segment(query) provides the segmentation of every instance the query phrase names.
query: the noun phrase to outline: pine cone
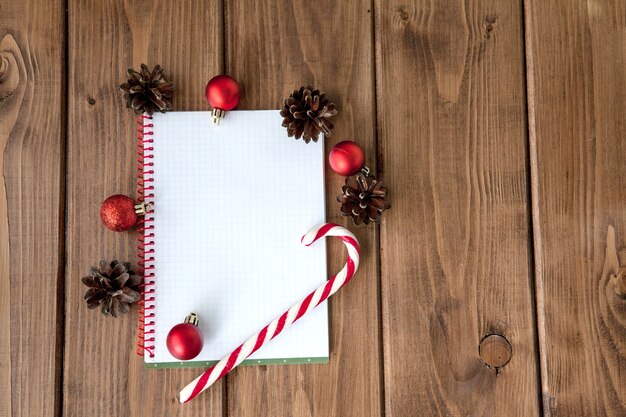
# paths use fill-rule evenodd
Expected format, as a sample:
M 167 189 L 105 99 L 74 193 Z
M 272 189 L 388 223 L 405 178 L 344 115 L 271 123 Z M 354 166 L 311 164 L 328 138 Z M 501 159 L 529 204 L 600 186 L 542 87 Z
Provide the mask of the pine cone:
M 101 306 L 101 310 L 104 315 L 109 315 L 116 317 L 122 313 L 126 313 L 130 310 L 129 305 L 139 300 L 141 296 L 138 291 L 141 281 L 141 277 L 130 270 L 130 263 L 121 263 L 115 260 L 110 263 L 105 260 L 101 260 L 98 267 L 92 267 L 88 275 L 82 278 L 83 284 L 89 287 L 84 297 L 90 310 Z
M 155 66 L 151 72 L 145 64 L 141 64 L 141 70 L 138 72 L 130 68 L 127 71 L 129 78 L 127 82 L 120 85 L 120 89 L 125 92 L 124 97 L 127 101 L 127 108 L 133 108 L 136 114 L 146 113 L 152 115 L 156 111 L 163 113 L 172 108 L 171 101 L 174 89 L 173 83 L 169 82 L 164 78 L 162 69 L 160 65 Z
M 285 100 L 283 108 L 280 113 L 283 118 L 282 126 L 287 128 L 288 136 L 298 139 L 302 137 L 307 144 L 312 140 L 316 143 L 320 131 L 329 137 L 334 125 L 328 120 L 337 114 L 336 106 L 326 98 L 325 93 L 315 90 L 311 86 L 303 87 L 298 90 L 294 90 L 292 94 Z
M 341 213 L 345 216 L 351 216 L 355 224 L 359 225 L 363 223 L 368 224 L 372 221 L 377 223 L 382 212 L 390 207 L 386 199 L 387 195 L 387 190 L 383 185 L 382 181 L 368 174 L 360 172 L 355 176 L 346 178 L 345 184 L 342 188 L 343 194 L 338 196 L 337 199 L 341 204 Z

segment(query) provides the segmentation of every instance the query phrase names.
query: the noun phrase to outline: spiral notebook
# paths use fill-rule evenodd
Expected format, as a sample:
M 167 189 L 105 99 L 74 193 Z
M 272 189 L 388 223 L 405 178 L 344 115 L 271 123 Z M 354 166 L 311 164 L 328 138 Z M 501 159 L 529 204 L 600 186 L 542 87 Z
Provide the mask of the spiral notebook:
M 327 279 L 325 243 L 321 241 L 310 247 L 301 246 L 300 239 L 308 229 L 325 220 L 323 140 L 306 144 L 288 137 L 278 110 L 262 111 L 230 111 L 219 125 L 213 125 L 210 112 L 169 112 L 139 119 L 140 197 L 151 206 L 140 228 L 140 264 L 144 269 L 145 285 L 140 316 L 140 347 L 147 367 L 207 366 L 216 362 Z M 282 364 L 327 362 L 329 354 L 327 305 L 321 305 L 251 356 L 244 364 Z M 199 356 L 190 361 L 180 361 L 171 356 L 166 347 L 166 335 L 173 326 L 182 322 L 191 311 L 198 314 L 205 345 Z

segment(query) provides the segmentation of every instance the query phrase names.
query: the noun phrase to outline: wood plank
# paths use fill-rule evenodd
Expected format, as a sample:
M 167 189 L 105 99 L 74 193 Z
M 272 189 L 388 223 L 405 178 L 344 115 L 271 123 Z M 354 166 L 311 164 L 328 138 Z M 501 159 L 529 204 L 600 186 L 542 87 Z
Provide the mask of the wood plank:
M 69 112 L 68 187 L 66 340 L 65 359 L 64 414 L 70 416 L 222 416 L 222 385 L 217 385 L 210 393 L 182 407 L 175 398 L 180 389 L 196 376 L 197 370 L 145 370 L 142 359 L 135 354 L 137 306 L 129 315 L 115 319 L 87 310 L 82 298 L 85 289 L 79 280 L 101 257 L 136 261 L 136 232 L 115 234 L 101 225 L 98 213 L 100 202 L 109 195 L 117 193 L 136 195 L 136 161 L 135 116 L 126 107 L 117 85 L 124 81 L 127 67 L 138 68 L 142 61 L 150 65 L 161 64 L 177 86 L 173 106 L 179 110 L 205 110 L 204 86 L 211 76 L 222 70 L 222 12 L 220 3 L 185 0 L 161 2 L 120 0 L 105 2 L 71 0 L 69 5 Z
M 244 91 L 240 109 L 278 109 L 292 90 L 308 83 L 327 92 L 338 106 L 339 114 L 333 121 L 336 127 L 326 144 L 327 151 L 340 140 L 354 139 L 366 149 L 368 163 L 374 167 L 376 154 L 374 130 L 375 110 L 373 92 L 372 12 L 369 2 L 337 2 L 333 1 L 301 2 L 230 0 L 226 2 L 226 70 L 243 83 Z M 381 374 L 380 370 L 377 247 L 377 232 L 375 227 L 350 227 L 357 235 L 364 250 L 360 269 L 353 282 L 330 300 L 331 355 L 329 364 L 319 365 L 246 367 L 237 369 L 228 376 L 228 409 L 231 416 L 381 416 Z M 340 215 L 336 196 L 341 190 L 343 179 L 328 169 L 326 173 L 327 220 L 349 225 Z M 339 242 L 329 241 L 329 273 L 336 272 L 345 261 L 345 251 Z
M 624 416 L 626 411 L 626 302 L 620 266 L 626 265 L 626 179 L 624 172 L 626 125 L 626 4 L 621 1 L 576 1 L 565 4 L 557 1 L 526 1 L 530 141 L 532 146 L 533 210 L 541 356 L 545 359 L 542 368 L 545 415 L 560 416 Z
M 0 7 L 0 416 L 54 416 L 60 405 L 57 387 L 60 377 L 60 333 L 63 325 L 57 326 L 58 304 L 63 285 L 60 276 L 63 260 L 60 248 L 63 199 L 64 110 L 63 59 L 65 47 L 63 1 L 55 0 L 45 2 L 7 0 Z
M 381 225 L 381 268 L 386 416 L 530 416 L 539 414 L 537 373 L 529 245 L 529 200 L 528 196 L 522 2 L 480 1 L 376 1 L 376 12 L 379 151 L 391 194 L 392 209 Z M 504 335 L 512 347 L 512 360 L 500 369 L 490 369 L 479 358 L 479 343 L 488 334 Z M 509 347 L 501 338 L 491 337 L 481 351 L 486 360 L 500 366 Z

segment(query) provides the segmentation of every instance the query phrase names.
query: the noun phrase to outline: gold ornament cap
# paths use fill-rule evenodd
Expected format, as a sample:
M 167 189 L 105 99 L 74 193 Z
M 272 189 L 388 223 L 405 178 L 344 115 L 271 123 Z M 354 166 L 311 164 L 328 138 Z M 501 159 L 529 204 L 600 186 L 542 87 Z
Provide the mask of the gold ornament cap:
M 212 113 L 213 123 L 215 124 L 219 124 L 222 118 L 224 118 L 226 111 L 221 109 L 215 108 L 214 109 L 213 107 L 211 115 Z
M 199 323 L 199 318 L 197 314 L 192 312 L 185 318 L 184 323 L 188 323 L 193 325 L 197 327 Z
M 138 202 L 140 203 L 135 204 L 134 209 L 135 213 L 138 215 L 144 215 L 151 210 L 152 206 L 152 203 Z

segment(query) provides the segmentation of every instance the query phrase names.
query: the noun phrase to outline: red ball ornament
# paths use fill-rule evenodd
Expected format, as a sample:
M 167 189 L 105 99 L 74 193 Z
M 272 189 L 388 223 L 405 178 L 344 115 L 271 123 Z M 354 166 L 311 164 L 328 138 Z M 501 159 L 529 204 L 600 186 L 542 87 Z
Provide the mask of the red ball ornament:
M 231 110 L 237 106 L 239 102 L 241 94 L 241 88 L 238 82 L 233 78 L 227 75 L 219 75 L 212 78 L 207 84 L 205 93 L 209 105 L 213 108 L 212 113 L 214 123 L 219 124 L 219 122 L 224 116 L 226 111 Z
M 129 230 L 137 223 L 138 215 L 136 211 L 135 203 L 129 196 L 119 194 L 110 196 L 101 204 L 100 211 L 101 220 L 108 229 L 118 232 Z
M 199 319 L 195 313 L 190 313 L 185 319 L 184 323 L 177 324 L 170 330 L 167 336 L 166 343 L 168 349 L 172 356 L 180 360 L 190 360 L 196 357 L 201 351 L 203 347 L 203 337 L 198 327 Z
M 365 159 L 363 150 L 356 142 L 350 141 L 343 141 L 336 144 L 331 150 L 329 154 L 329 163 L 332 169 L 338 174 L 344 176 L 350 176 L 355 174 L 360 171 L 364 164 Z

